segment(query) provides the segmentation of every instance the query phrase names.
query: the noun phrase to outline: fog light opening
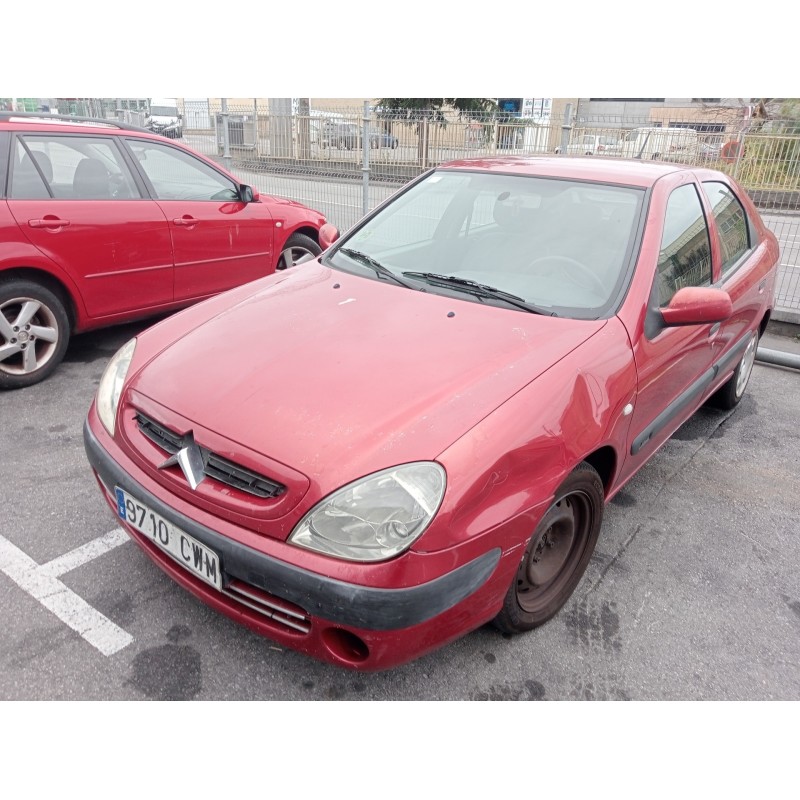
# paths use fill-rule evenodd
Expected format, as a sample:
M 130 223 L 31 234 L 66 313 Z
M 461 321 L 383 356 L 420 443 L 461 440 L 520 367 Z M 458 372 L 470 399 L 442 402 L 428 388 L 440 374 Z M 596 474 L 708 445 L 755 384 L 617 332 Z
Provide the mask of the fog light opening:
M 338 628 L 328 628 L 322 634 L 322 641 L 328 649 L 337 659 L 351 663 L 363 663 L 369 656 L 369 650 L 365 642 L 355 635 L 346 630 Z

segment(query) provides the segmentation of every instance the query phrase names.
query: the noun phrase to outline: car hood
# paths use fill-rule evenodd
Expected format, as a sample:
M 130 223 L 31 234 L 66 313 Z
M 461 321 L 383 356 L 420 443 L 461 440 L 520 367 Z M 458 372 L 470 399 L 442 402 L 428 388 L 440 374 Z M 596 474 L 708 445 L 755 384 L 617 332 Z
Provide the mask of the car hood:
M 333 271 L 315 261 L 254 283 L 252 295 L 173 336 L 173 341 L 131 379 L 130 387 L 190 421 L 305 474 L 323 493 L 370 472 L 408 461 L 433 459 L 503 402 L 599 330 L 606 322 L 558 319 L 400 287 L 387 282 Z

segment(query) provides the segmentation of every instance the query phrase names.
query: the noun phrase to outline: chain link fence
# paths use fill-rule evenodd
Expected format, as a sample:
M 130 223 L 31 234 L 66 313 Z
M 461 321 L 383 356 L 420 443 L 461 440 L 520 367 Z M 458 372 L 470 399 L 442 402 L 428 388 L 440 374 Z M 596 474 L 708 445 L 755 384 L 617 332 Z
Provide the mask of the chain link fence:
M 217 99 L 183 104 L 183 138 L 188 145 L 228 166 L 239 178 L 264 192 L 297 200 L 324 213 L 329 221 L 344 231 L 411 179 L 443 161 L 491 156 L 571 154 L 607 158 L 635 158 L 671 161 L 717 169 L 735 177 L 747 190 L 780 242 L 782 257 L 776 297 L 776 318 L 800 323 L 800 120 L 746 118 L 742 109 L 654 109 L 648 118 L 575 117 L 569 105 L 562 119 L 525 119 L 504 115 L 388 111 L 372 106 L 313 108 L 287 100 L 241 104 Z

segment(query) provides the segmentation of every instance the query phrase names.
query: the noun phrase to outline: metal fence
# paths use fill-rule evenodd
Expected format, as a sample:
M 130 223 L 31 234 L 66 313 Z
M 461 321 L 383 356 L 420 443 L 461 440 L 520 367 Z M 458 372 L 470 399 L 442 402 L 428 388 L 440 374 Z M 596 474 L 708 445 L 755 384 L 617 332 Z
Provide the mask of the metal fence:
M 344 108 L 312 108 L 287 101 L 240 103 L 211 100 L 183 107 L 183 138 L 189 146 L 225 164 L 241 179 L 266 193 L 289 197 L 316 208 L 343 231 L 408 181 L 434 165 L 455 159 L 503 155 L 588 154 L 602 158 L 649 158 L 711 167 L 732 175 L 746 188 L 780 242 L 782 258 L 777 289 L 777 318 L 800 323 L 800 120 L 754 119 L 739 109 L 657 109 L 647 118 L 575 118 L 569 106 L 561 119 L 523 119 L 501 115 L 449 113 L 439 117 L 434 112 L 394 113 L 367 105 Z

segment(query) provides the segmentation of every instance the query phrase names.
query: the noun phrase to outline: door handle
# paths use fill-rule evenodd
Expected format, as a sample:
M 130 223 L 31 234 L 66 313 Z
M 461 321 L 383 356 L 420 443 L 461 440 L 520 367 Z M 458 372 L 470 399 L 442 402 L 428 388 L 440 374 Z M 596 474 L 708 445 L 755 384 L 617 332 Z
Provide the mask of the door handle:
M 67 220 L 63 220 L 56 218 L 46 218 L 44 219 L 32 219 L 28 221 L 28 225 L 33 228 L 56 229 L 69 226 L 70 222 Z
M 719 332 L 721 327 L 721 323 L 717 321 L 711 328 L 709 332 L 709 340 L 713 340 Z
M 186 216 L 181 218 L 174 218 L 173 222 L 176 226 L 191 227 L 195 226 L 198 222 L 198 220 L 191 217 Z

